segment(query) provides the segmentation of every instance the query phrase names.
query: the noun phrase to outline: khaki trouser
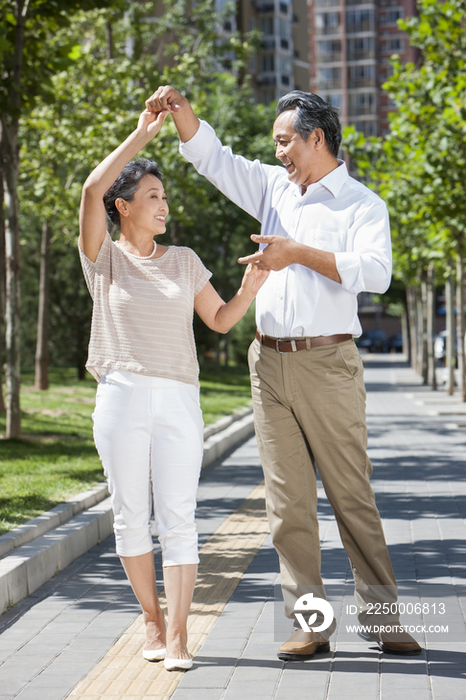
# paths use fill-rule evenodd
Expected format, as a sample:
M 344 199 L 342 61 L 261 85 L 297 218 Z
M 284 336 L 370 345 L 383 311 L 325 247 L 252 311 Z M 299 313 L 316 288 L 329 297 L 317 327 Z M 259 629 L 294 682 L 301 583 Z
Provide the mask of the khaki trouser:
M 355 580 L 360 623 L 367 623 L 364 612 L 370 603 L 389 602 L 392 615 L 384 616 L 383 622 L 398 619 L 396 583 L 386 544 L 381 521 L 369 479 L 373 468 L 366 453 L 367 438 L 363 368 L 356 346 L 352 340 L 293 353 L 280 354 L 254 340 L 249 349 L 249 359 L 256 434 L 265 478 L 267 513 L 274 545 L 279 555 L 283 593 L 287 617 L 292 618 L 295 601 L 305 592 L 312 590 L 315 596 L 326 598 L 320 571 L 320 548 L 317 510 L 316 466 L 335 515 L 343 545 L 350 559 Z

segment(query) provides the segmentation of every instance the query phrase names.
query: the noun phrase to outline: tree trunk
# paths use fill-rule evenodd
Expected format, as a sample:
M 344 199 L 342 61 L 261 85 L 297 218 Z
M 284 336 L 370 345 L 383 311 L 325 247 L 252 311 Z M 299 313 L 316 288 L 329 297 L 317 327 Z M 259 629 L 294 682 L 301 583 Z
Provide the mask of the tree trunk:
M 2 136 L 3 146 L 2 150 L 4 171 L 5 227 L 6 294 L 5 305 L 6 333 L 6 375 L 7 417 L 6 438 L 19 437 L 21 432 L 20 401 L 20 322 L 19 314 L 20 310 L 19 261 L 19 233 L 17 187 L 18 163 L 17 130 L 13 128 L 8 128 L 8 133 L 3 123 Z
M 408 324 L 410 336 L 410 366 L 417 371 L 417 358 L 418 354 L 417 345 L 417 335 L 416 312 L 415 288 L 409 286 L 406 290 L 407 306 L 408 320 Z
M 417 310 L 418 342 L 418 359 L 417 363 L 418 367 L 418 371 L 423 380 L 423 384 L 427 384 L 428 380 L 427 346 L 427 318 L 426 313 L 427 303 L 427 287 L 424 272 L 423 273 L 421 283 L 421 287 L 417 294 Z
M 220 375 L 221 373 L 221 334 L 217 333 L 215 335 L 215 374 Z
M 3 172 L 0 161 L 0 413 L 5 413 L 6 409 L 3 394 L 3 331 L 5 308 L 5 271 L 6 267 L 5 258 L 5 239 L 4 230 L 3 207 L 4 198 L 3 191 Z
M 48 380 L 48 366 L 49 362 L 48 341 L 49 307 L 49 285 L 50 263 L 50 242 L 51 232 L 48 220 L 44 221 L 42 229 L 40 273 L 38 318 L 37 337 L 35 360 L 35 388 L 39 390 L 47 390 L 49 385 Z
M 410 336 L 409 319 L 407 305 L 408 304 L 404 303 L 401 317 L 402 337 L 402 351 L 406 358 L 409 364 L 411 364 L 412 355 L 411 348 Z
M 434 348 L 434 334 L 435 312 L 435 283 L 434 266 L 429 264 L 426 283 L 427 289 L 426 320 L 427 330 L 427 346 L 428 368 L 428 381 L 433 390 L 437 390 L 436 366 Z
M 459 384 L 460 400 L 466 402 L 465 362 L 464 340 L 465 334 L 464 299 L 464 268 L 463 247 L 460 243 L 458 247 L 457 264 L 457 292 L 456 296 L 457 318 L 457 334 L 456 338 L 458 361 Z
M 455 314 L 454 291 L 454 278 L 452 273 L 447 278 L 445 287 L 446 305 L 446 330 L 447 332 L 445 350 L 445 364 L 447 373 L 446 378 L 446 393 L 451 396 L 454 393 L 455 383 L 456 349 L 455 345 Z
M 170 235 L 171 241 L 173 245 L 177 246 L 181 245 L 181 226 L 180 222 L 176 219 L 172 219 L 170 223 Z
M 3 178 L 5 213 L 5 241 L 6 287 L 5 309 L 6 327 L 6 382 L 7 404 L 6 438 L 19 437 L 21 432 L 20 395 L 20 327 L 19 319 L 20 301 L 19 227 L 17 185 L 19 170 L 19 152 L 18 141 L 19 119 L 21 108 L 21 84 L 24 48 L 24 29 L 28 5 L 22 0 L 15 0 L 15 13 L 16 27 L 13 65 L 9 75 L 14 89 L 8 91 L 9 102 L 8 109 L 1 113 L 0 156 L 3 166 Z
M 113 30 L 111 22 L 106 22 L 106 60 L 108 61 L 113 59 L 114 49 L 113 34 Z

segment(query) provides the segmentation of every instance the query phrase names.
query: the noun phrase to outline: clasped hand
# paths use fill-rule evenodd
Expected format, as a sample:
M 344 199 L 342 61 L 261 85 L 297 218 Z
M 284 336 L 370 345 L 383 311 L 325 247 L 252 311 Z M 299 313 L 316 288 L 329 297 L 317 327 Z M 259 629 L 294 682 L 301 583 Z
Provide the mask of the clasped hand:
M 241 290 L 255 297 L 266 280 L 270 273 L 270 270 L 261 269 L 257 266 L 251 263 L 248 263 L 244 273 L 241 284 Z

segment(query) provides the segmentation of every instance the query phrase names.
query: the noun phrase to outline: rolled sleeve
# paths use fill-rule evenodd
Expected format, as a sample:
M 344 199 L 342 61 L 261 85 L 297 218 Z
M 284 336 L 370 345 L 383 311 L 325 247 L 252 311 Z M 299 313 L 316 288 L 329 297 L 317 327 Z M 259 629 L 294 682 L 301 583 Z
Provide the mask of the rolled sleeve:
M 391 280 L 392 260 L 389 220 L 387 209 L 383 201 L 379 200 L 366 207 L 351 227 L 349 239 L 353 241 L 352 250 L 335 253 L 336 264 L 343 288 L 347 291 L 356 294 L 361 292 L 384 293 L 388 288 Z
M 251 161 L 241 156 L 233 154 L 230 148 L 222 145 L 213 128 L 202 120 L 198 131 L 188 142 L 180 143 L 179 150 L 182 156 L 187 160 L 192 163 L 198 172 L 205 177 L 228 198 L 256 219 L 262 222 L 264 207 L 264 202 L 268 186 L 269 178 L 274 176 L 277 167 L 262 164 L 259 160 Z
M 217 138 L 214 130 L 207 122 L 200 120 L 200 125 L 195 135 L 188 141 L 184 143 L 180 142 L 179 151 L 186 160 L 193 163 L 204 156 L 209 149 L 214 145 Z

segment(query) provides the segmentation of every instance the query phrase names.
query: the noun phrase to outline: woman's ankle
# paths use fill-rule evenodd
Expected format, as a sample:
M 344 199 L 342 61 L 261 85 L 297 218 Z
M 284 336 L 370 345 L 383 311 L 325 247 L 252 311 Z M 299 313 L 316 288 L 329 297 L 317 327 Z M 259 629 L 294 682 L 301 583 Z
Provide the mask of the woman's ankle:
M 152 622 L 159 625 L 163 622 L 165 626 L 165 620 L 163 610 L 159 607 L 149 611 L 143 609 L 143 615 L 144 623 L 147 625 Z
M 167 655 L 171 658 L 190 658 L 187 645 L 188 643 L 188 634 L 186 628 L 181 628 L 171 629 L 169 624 L 166 637 Z

